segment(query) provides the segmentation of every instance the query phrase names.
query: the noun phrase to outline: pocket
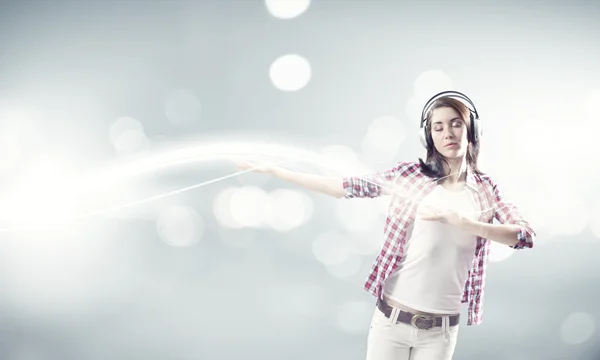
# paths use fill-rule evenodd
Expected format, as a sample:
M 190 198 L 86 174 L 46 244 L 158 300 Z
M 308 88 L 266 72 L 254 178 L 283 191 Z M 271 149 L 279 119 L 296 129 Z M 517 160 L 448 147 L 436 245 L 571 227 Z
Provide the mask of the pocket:
M 388 319 L 384 316 L 386 315 L 376 306 L 375 305 L 374 313 L 372 317 L 372 320 L 379 319 Z
M 370 327 L 372 330 L 373 326 L 382 327 L 387 325 L 388 326 L 390 325 L 390 321 L 380 309 L 376 306 L 372 317 Z

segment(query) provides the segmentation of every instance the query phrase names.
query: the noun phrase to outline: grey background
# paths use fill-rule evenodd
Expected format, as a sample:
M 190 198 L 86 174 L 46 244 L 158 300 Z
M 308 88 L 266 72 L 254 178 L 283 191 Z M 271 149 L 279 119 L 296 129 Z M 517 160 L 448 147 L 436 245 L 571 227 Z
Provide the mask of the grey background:
M 452 87 L 473 96 L 485 124 L 485 167 L 540 227 L 538 246 L 490 264 L 483 325 L 461 328 L 455 359 L 600 359 L 599 265 L 600 227 L 597 161 L 598 97 L 589 96 L 599 89 L 600 7 L 597 2 L 519 1 L 355 1 L 313 0 L 304 14 L 292 19 L 275 19 L 261 0 L 188 1 L 47 1 L 3 1 L 0 5 L 0 102 L 4 166 L 1 178 L 5 200 L 21 182 L 20 176 L 36 163 L 74 173 L 93 171 L 120 158 L 109 138 L 111 123 L 125 115 L 140 121 L 150 147 L 198 136 L 205 142 L 217 139 L 248 139 L 306 146 L 312 150 L 339 144 L 355 151 L 367 168 L 379 170 L 399 160 L 415 160 L 425 153 L 418 143 L 415 110 L 422 106 L 422 96 L 408 104 L 419 90 L 419 74 L 440 69 L 452 79 Z M 353 233 L 338 215 L 341 201 L 306 192 L 313 204 L 313 217 L 303 225 L 288 232 L 247 228 L 235 230 L 223 227 L 213 214 L 215 198 L 224 188 L 251 184 L 266 190 L 297 188 L 280 181 L 246 173 L 137 207 L 130 216 L 108 215 L 83 218 L 63 228 L 34 232 L 3 231 L 0 235 L 0 358 L 9 360 L 52 359 L 363 359 L 373 300 L 361 287 L 376 253 L 359 255 L 360 269 L 344 279 L 332 275 L 313 255 L 313 242 L 322 232 L 341 231 L 342 236 L 379 243 L 384 216 L 378 213 L 375 224 L 362 233 Z M 208 164 L 194 163 L 130 180 L 141 197 L 188 186 L 235 172 L 230 163 L 218 160 Z M 203 234 L 193 246 L 173 247 L 159 237 L 154 210 L 171 203 L 186 204 L 202 219 Z M 404 137 L 393 160 L 382 161 L 361 153 L 361 142 L 373 119 L 391 115 L 403 123 Z M 269 79 L 269 68 L 276 57 L 297 53 L 311 62 L 311 79 L 305 87 L 295 92 L 280 91 Z M 175 125 L 164 110 L 168 94 L 182 89 L 196 96 L 201 110 L 191 123 Z M 39 207 L 40 193 L 53 193 L 52 186 L 36 192 L 25 214 L 51 215 L 53 206 Z M 373 211 L 367 200 L 351 200 L 358 216 Z M 246 246 L 231 246 L 237 238 L 251 240 Z M 44 174 L 35 178 L 47 186 Z

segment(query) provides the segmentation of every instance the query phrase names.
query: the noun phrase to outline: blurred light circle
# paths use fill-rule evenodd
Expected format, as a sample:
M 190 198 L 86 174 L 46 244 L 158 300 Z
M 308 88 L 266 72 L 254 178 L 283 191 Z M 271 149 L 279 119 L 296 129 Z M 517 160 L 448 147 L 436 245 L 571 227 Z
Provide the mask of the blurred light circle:
M 266 221 L 273 229 L 281 231 L 288 231 L 304 224 L 310 219 L 313 211 L 313 204 L 311 198 L 301 192 L 293 190 L 276 190 L 268 195 L 269 201 L 268 215 Z
M 326 265 L 337 265 L 343 263 L 350 254 L 352 249 L 346 238 L 337 232 L 327 232 L 317 236 L 312 245 L 313 253 L 317 260 Z
M 118 137 L 114 144 L 114 147 L 118 155 L 129 155 L 139 153 L 149 149 L 149 140 L 146 136 L 143 131 L 133 130 L 126 130 Z
M 123 132 L 128 131 L 137 131 L 144 132 L 144 128 L 140 121 L 131 117 L 125 116 L 119 118 L 112 123 L 109 128 L 109 138 L 110 142 L 114 145 Z
M 367 333 L 369 329 L 370 323 L 375 307 L 374 303 L 363 301 L 350 301 L 341 304 L 337 309 L 336 322 L 337 327 L 342 331 L 349 334 L 358 334 Z
M 310 4 L 310 0 L 265 0 L 265 4 L 270 14 L 275 17 L 283 19 L 290 19 L 298 16 L 304 13 L 308 8 Z
M 357 155 L 353 150 L 346 146 L 340 145 L 332 145 L 323 149 L 320 154 L 319 163 L 325 175 L 337 175 L 360 174 L 371 172 L 359 159 Z
M 164 108 L 165 115 L 172 124 L 178 126 L 184 126 L 192 124 L 199 120 L 201 113 L 201 104 L 195 95 L 191 92 L 184 90 L 178 90 L 168 95 L 165 101 Z
M 265 222 L 266 208 L 268 205 L 268 199 L 265 191 L 256 187 L 246 186 L 248 187 L 242 187 L 233 192 L 230 199 L 230 211 L 233 218 L 236 222 L 245 227 L 262 227 Z
M 425 99 L 420 107 L 424 107 L 426 101 L 437 93 L 448 90 L 452 90 L 452 81 L 450 77 L 442 71 L 437 69 L 433 69 L 422 72 L 415 81 L 414 86 L 415 94 L 417 98 Z
M 279 57 L 275 60 L 270 67 L 269 75 L 274 86 L 280 90 L 291 92 L 299 90 L 307 85 L 311 78 L 311 67 L 308 61 L 299 55 L 294 54 L 290 54 Z
M 381 225 L 369 230 L 368 232 L 353 232 L 352 236 L 349 240 L 353 253 L 359 255 L 366 255 L 370 256 L 377 253 L 381 248 L 382 237 L 381 234 L 381 229 L 383 225 Z
M 363 263 L 361 256 L 354 254 L 349 254 L 349 256 L 340 263 L 326 266 L 327 271 L 333 276 L 340 279 L 346 279 L 351 277 L 357 275 L 360 270 Z
M 167 244 L 180 247 L 193 245 L 199 241 L 204 231 L 203 223 L 199 214 L 192 209 L 184 206 L 171 206 L 162 210 L 158 215 L 157 224 L 157 228 L 159 235 Z
M 560 331 L 562 340 L 568 344 L 577 345 L 588 341 L 594 333 L 596 328 L 596 323 L 594 317 L 589 314 L 581 312 L 577 312 L 571 314 L 564 320 Z
M 118 119 L 111 124 L 109 128 L 109 139 L 118 155 L 130 155 L 149 149 L 149 141 L 145 133 L 143 126 L 139 120 L 125 116 Z
M 237 229 L 243 226 L 236 220 L 232 214 L 231 205 L 231 201 L 232 195 L 236 192 L 237 188 L 231 187 L 225 189 L 218 193 L 213 202 L 213 211 L 217 220 L 220 225 L 228 228 Z
M 405 133 L 405 128 L 401 121 L 391 116 L 385 116 L 374 120 L 369 127 L 365 136 L 361 144 L 364 154 L 380 162 L 386 162 L 394 159 L 404 139 Z
M 361 232 L 370 230 L 374 228 L 383 226 L 383 224 L 378 224 L 378 221 L 381 216 L 378 208 L 378 204 L 370 199 L 353 199 L 352 201 L 346 202 L 336 202 L 336 216 L 338 220 L 343 226 L 347 230 L 351 232 Z

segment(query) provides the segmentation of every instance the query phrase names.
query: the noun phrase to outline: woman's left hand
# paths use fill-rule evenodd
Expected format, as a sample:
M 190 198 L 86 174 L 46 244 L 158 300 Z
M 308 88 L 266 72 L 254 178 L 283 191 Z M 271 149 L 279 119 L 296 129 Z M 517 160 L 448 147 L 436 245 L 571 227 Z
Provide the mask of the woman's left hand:
M 424 220 L 431 221 L 437 221 L 448 224 L 456 226 L 462 226 L 464 222 L 464 218 L 456 212 L 451 210 L 437 210 L 433 214 L 420 217 Z

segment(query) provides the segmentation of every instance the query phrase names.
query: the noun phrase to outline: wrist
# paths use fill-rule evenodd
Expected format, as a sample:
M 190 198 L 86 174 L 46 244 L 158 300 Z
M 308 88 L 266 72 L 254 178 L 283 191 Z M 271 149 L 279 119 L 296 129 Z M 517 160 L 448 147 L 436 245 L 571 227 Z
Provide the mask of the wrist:
M 280 168 L 276 166 L 268 166 L 265 170 L 264 172 L 269 175 L 273 176 L 278 177 L 279 173 L 280 174 L 279 170 Z
M 462 230 L 469 231 L 467 230 L 472 230 L 476 224 L 477 223 L 467 217 L 461 216 L 459 214 L 459 226 Z
M 462 218 L 464 219 L 462 223 L 461 229 L 466 232 L 475 235 L 482 237 L 488 237 L 488 230 L 489 230 L 485 225 L 485 223 L 482 223 L 478 221 L 467 218 Z

